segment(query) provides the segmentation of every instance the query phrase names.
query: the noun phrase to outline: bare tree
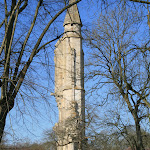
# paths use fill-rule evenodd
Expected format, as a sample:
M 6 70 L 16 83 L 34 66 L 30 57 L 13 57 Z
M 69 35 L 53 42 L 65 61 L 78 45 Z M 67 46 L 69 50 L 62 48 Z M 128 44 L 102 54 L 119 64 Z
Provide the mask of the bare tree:
M 127 107 L 133 118 L 136 130 L 135 146 L 137 150 L 144 150 L 143 137 L 141 131 L 141 122 L 144 118 L 148 118 L 149 116 L 150 102 L 149 98 L 150 90 L 149 92 L 150 83 L 149 79 L 150 75 L 150 63 L 149 58 L 150 54 L 149 47 L 149 36 L 143 35 L 140 28 L 142 28 L 141 23 L 142 19 L 140 15 L 135 11 L 130 9 L 121 3 L 121 5 L 119 5 L 110 11 L 101 13 L 100 17 L 91 32 L 86 31 L 86 38 L 88 42 L 88 45 L 92 50 L 89 51 L 88 72 L 87 78 L 92 80 L 95 84 L 91 90 L 91 92 L 101 94 L 98 90 L 104 88 L 108 94 L 107 93 L 106 99 L 110 99 L 110 96 L 116 97 L 115 99 L 121 100 L 123 104 Z M 140 33 L 143 37 L 139 37 L 139 33 Z
M 33 66 L 31 67 L 32 62 L 38 58 L 36 57 L 40 57 L 39 52 L 42 50 L 46 53 L 47 48 L 51 42 L 57 39 L 62 35 L 57 35 L 57 29 L 53 24 L 56 19 L 68 8 L 82 0 L 78 0 L 68 5 L 68 1 L 45 1 L 41 0 L 37 1 L 19 0 L 7 0 L 9 1 L 4 0 L 4 2 L 0 2 L 1 12 L 0 17 L 1 15 L 0 32 L 1 36 L 0 41 L 0 75 L 1 96 L 0 103 L 0 143 L 1 141 L 5 125 L 6 117 L 9 112 L 14 106 L 15 100 L 18 92 L 22 98 L 24 94 L 29 95 L 22 91 L 26 88 L 24 87 L 21 92 L 20 89 L 23 84 L 26 86 L 29 84 L 31 88 L 35 90 L 36 85 L 35 85 L 27 79 L 27 73 L 34 78 L 34 75 L 30 74 L 33 69 L 37 74 L 38 72 L 36 69 L 35 71 Z M 41 58 L 40 59 L 43 64 L 43 59 L 46 61 L 47 58 Z M 43 97 L 42 92 L 40 93 Z M 40 75 L 40 71 L 38 75 L 36 76 Z

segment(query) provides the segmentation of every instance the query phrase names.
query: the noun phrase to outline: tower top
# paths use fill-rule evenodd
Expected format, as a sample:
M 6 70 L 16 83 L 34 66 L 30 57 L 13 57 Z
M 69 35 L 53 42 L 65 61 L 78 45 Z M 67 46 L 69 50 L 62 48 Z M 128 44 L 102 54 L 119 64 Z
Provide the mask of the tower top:
M 82 24 L 79 13 L 78 9 L 77 4 L 74 4 L 74 5 L 67 9 L 67 12 L 65 18 L 63 26 L 64 24 L 64 26 L 68 24 L 78 24 L 82 26 Z M 69 0 L 69 4 L 70 4 L 76 1 L 77 0 Z

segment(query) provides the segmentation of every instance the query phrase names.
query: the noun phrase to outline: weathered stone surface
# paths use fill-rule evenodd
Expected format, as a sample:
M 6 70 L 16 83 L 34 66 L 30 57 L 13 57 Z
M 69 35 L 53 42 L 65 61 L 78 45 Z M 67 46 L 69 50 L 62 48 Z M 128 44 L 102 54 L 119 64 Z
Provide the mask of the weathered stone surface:
M 81 26 L 82 25 L 78 10 L 77 5 L 73 5 L 72 7 L 68 9 L 65 19 L 64 24 L 64 34 L 62 38 L 60 38 L 56 44 L 55 55 L 54 62 L 55 60 L 55 92 L 53 95 L 55 96 L 59 111 L 59 122 L 55 124 L 54 130 L 58 137 L 58 150 L 75 150 L 82 149 L 82 142 L 84 138 L 84 131 L 85 111 L 84 76 L 84 56 L 82 48 Z M 74 2 L 74 0 L 71 0 L 70 3 Z
M 82 24 L 79 13 L 77 6 L 78 5 L 74 5 L 68 9 L 67 10 L 67 11 L 64 22 L 64 26 L 68 24 L 80 24 L 78 25 L 82 26 Z M 70 0 L 69 3 L 70 4 L 76 1 L 74 0 Z

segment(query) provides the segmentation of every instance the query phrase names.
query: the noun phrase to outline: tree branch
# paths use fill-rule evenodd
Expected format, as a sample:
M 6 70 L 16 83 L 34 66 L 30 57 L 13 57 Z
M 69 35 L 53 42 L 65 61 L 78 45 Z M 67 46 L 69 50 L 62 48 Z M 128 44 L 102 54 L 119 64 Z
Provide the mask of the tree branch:
M 18 78 L 19 81 L 18 82 L 17 86 L 16 86 L 14 91 L 12 95 L 13 98 L 15 98 L 18 92 L 23 81 L 27 71 L 34 57 L 39 51 L 37 51 L 38 47 L 40 44 L 45 34 L 49 28 L 52 23 L 58 18 L 58 15 L 59 17 L 61 13 L 62 14 L 65 10 L 69 8 L 75 4 L 79 3 L 81 0 L 78 0 L 72 3 L 67 6 L 66 6 L 59 11 L 49 22 L 43 31 L 38 40 L 35 46 L 34 47 L 34 48 L 28 60 L 20 73 L 17 78 Z
M 11 23 L 11 21 L 13 17 L 13 15 L 14 15 L 16 10 L 20 4 L 20 0 L 19 0 L 15 7 L 14 8 L 9 19 L 9 21 L 6 29 L 5 34 L 1 47 L 0 52 L 0 56 L 2 52 L 5 44 L 6 39 L 8 32 L 9 27 Z
M 4 70 L 4 76 L 5 78 L 5 74 L 7 70 L 7 69 L 9 66 L 10 58 L 11 52 L 11 48 L 13 40 L 16 27 L 17 20 L 18 16 L 18 11 L 20 10 L 17 10 L 16 17 L 15 18 L 14 25 L 12 33 L 10 42 L 8 50 L 7 57 Z
M 5 21 L 5 18 L 0 25 L 0 29 L 2 27 Z
M 150 108 L 150 104 L 146 99 L 146 98 L 149 94 L 145 96 L 143 96 L 138 92 L 132 88 L 133 89 L 129 89 L 136 94 L 136 95 L 140 97 L 141 101 L 142 99 L 144 103 Z
M 64 33 L 60 35 L 48 42 L 43 45 L 39 48 L 38 48 L 37 52 L 38 52 L 47 45 L 56 40 L 60 38 Z
M 34 18 L 29 30 L 27 35 L 22 46 L 22 48 L 20 52 L 20 54 L 18 58 L 18 60 L 16 64 L 15 71 L 13 76 L 13 80 L 17 79 L 16 78 L 16 76 L 18 72 L 19 64 L 20 66 L 21 59 L 23 55 L 24 50 L 27 42 L 29 38 L 35 24 L 38 13 L 38 11 L 40 6 L 40 2 L 39 0 L 35 13 Z
M 146 1 L 138 0 L 131 0 L 129 1 L 136 2 L 146 4 L 150 4 L 150 2 Z
M 19 13 L 20 13 L 25 9 L 28 4 L 28 0 L 25 0 L 25 2 L 23 6 L 19 9 Z

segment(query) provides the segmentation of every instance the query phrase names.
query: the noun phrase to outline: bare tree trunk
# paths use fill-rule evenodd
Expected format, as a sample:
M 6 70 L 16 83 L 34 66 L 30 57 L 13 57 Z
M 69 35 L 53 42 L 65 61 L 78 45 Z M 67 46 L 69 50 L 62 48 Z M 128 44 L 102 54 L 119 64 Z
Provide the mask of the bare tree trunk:
M 9 53 L 9 49 L 11 41 L 12 35 L 14 24 L 15 18 L 13 14 L 9 27 L 8 25 L 8 34 L 7 32 L 6 35 L 5 54 L 5 61 L 3 77 L 5 77 L 2 80 L 1 94 L 0 105 L 0 143 L 1 143 L 4 130 L 6 119 L 8 112 L 13 108 L 14 104 L 14 99 L 11 99 L 8 93 L 9 90 L 8 85 L 9 74 L 10 64 L 10 57 L 11 53 Z M 11 7 L 11 12 L 12 12 L 16 4 L 16 0 L 12 0 Z M 7 27 L 7 26 L 5 26 L 5 31 Z
M 0 143 L 1 143 L 4 130 L 6 119 L 6 118 L 8 111 L 6 104 L 2 104 L 4 105 L 0 105 Z
M 140 123 L 140 119 L 138 118 L 137 109 L 134 114 L 134 118 L 136 130 L 136 150 L 145 150 L 143 143 L 141 130 Z
M 14 106 L 14 99 L 10 96 L 9 95 L 7 92 L 7 97 L 1 98 L 0 101 L 0 143 L 1 143 L 4 131 L 5 124 L 6 122 L 6 118 L 8 113 Z

